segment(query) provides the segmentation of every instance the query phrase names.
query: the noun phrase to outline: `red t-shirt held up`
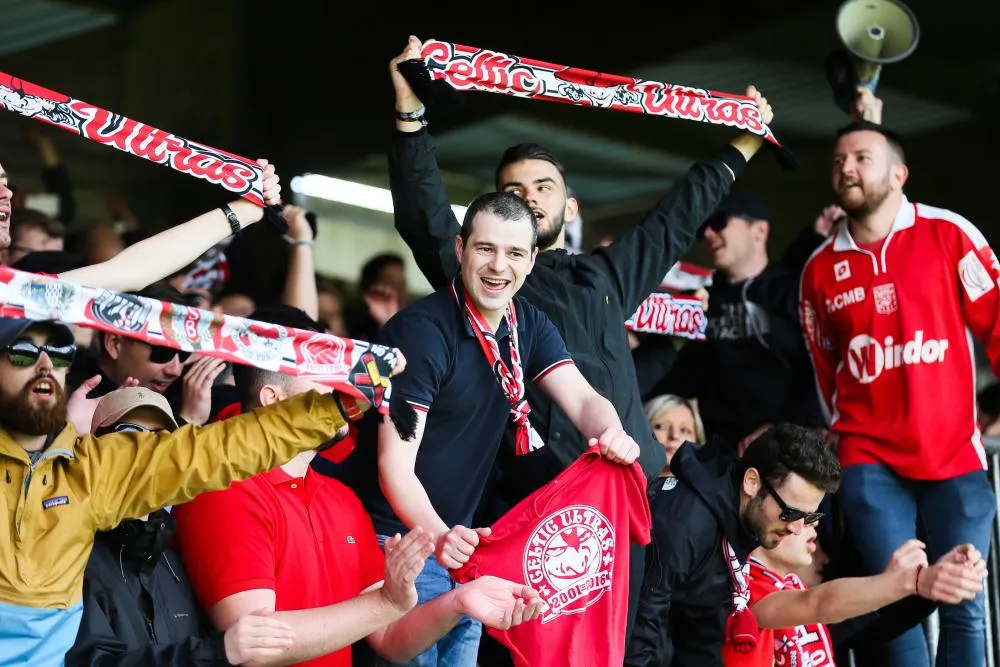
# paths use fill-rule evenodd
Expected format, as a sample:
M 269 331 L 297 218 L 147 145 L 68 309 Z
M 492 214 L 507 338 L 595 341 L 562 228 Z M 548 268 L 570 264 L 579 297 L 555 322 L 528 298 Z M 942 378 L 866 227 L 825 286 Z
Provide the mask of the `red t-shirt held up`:
M 644 545 L 651 541 L 650 511 L 645 491 L 647 482 L 638 464 L 624 466 L 606 461 L 596 447 L 589 450 L 551 482 L 523 500 L 492 526 L 492 534 L 482 540 L 468 563 L 451 574 L 461 584 L 488 574 L 529 585 L 541 594 L 544 604 L 540 618 L 505 631 L 490 630 L 490 635 L 510 649 L 516 667 L 548 667 L 590 665 L 621 665 L 623 661 L 629 590 L 629 546 L 632 541 Z

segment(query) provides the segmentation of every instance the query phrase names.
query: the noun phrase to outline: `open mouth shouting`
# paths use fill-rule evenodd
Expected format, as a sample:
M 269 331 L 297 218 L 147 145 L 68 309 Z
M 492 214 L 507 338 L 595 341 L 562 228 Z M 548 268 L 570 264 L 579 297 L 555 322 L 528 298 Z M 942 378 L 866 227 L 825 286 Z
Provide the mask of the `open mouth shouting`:
M 34 382 L 31 387 L 31 395 L 39 400 L 46 401 L 54 400 L 57 394 L 57 389 L 55 381 L 49 377 L 42 377 Z

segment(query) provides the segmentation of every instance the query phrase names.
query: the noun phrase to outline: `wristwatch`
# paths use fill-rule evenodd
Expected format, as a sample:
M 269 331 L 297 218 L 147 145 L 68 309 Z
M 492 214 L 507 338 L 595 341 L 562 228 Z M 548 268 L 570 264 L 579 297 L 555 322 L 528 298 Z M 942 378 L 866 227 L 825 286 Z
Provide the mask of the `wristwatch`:
M 426 108 L 422 104 L 418 109 L 412 112 L 397 112 L 397 119 L 406 122 L 420 122 L 422 126 L 427 126 L 427 121 L 425 117 Z
M 236 213 L 232 210 L 227 203 L 220 208 L 225 215 L 230 225 L 232 235 L 235 237 L 241 232 L 242 226 Z

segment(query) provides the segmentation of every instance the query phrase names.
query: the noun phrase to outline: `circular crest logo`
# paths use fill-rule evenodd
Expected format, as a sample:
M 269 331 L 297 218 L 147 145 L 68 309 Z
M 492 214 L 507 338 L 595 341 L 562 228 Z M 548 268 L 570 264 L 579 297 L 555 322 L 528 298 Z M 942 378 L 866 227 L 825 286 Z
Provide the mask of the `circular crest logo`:
M 615 545 L 614 527 L 600 511 L 587 505 L 574 505 L 562 509 L 541 520 L 529 538 L 524 552 L 523 571 L 526 582 L 539 592 L 544 604 L 541 622 L 547 623 L 565 614 L 581 613 L 600 599 L 612 586 Z
M 282 344 L 288 337 L 287 330 L 282 326 L 246 320 L 242 323 L 237 325 L 232 332 L 230 337 L 238 354 L 263 368 L 273 368 L 282 361 Z

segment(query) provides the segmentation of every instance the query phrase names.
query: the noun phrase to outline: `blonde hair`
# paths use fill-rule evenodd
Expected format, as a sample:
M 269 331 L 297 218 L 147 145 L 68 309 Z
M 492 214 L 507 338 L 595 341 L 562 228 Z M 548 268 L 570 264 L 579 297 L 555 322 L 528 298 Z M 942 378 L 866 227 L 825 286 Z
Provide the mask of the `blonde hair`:
M 672 394 L 663 394 L 648 400 L 644 405 L 645 416 L 651 425 L 658 416 L 674 407 L 683 406 L 687 407 L 692 414 L 695 428 L 696 444 L 703 444 L 707 441 L 702 419 L 696 404 L 693 400 L 688 399 Z

